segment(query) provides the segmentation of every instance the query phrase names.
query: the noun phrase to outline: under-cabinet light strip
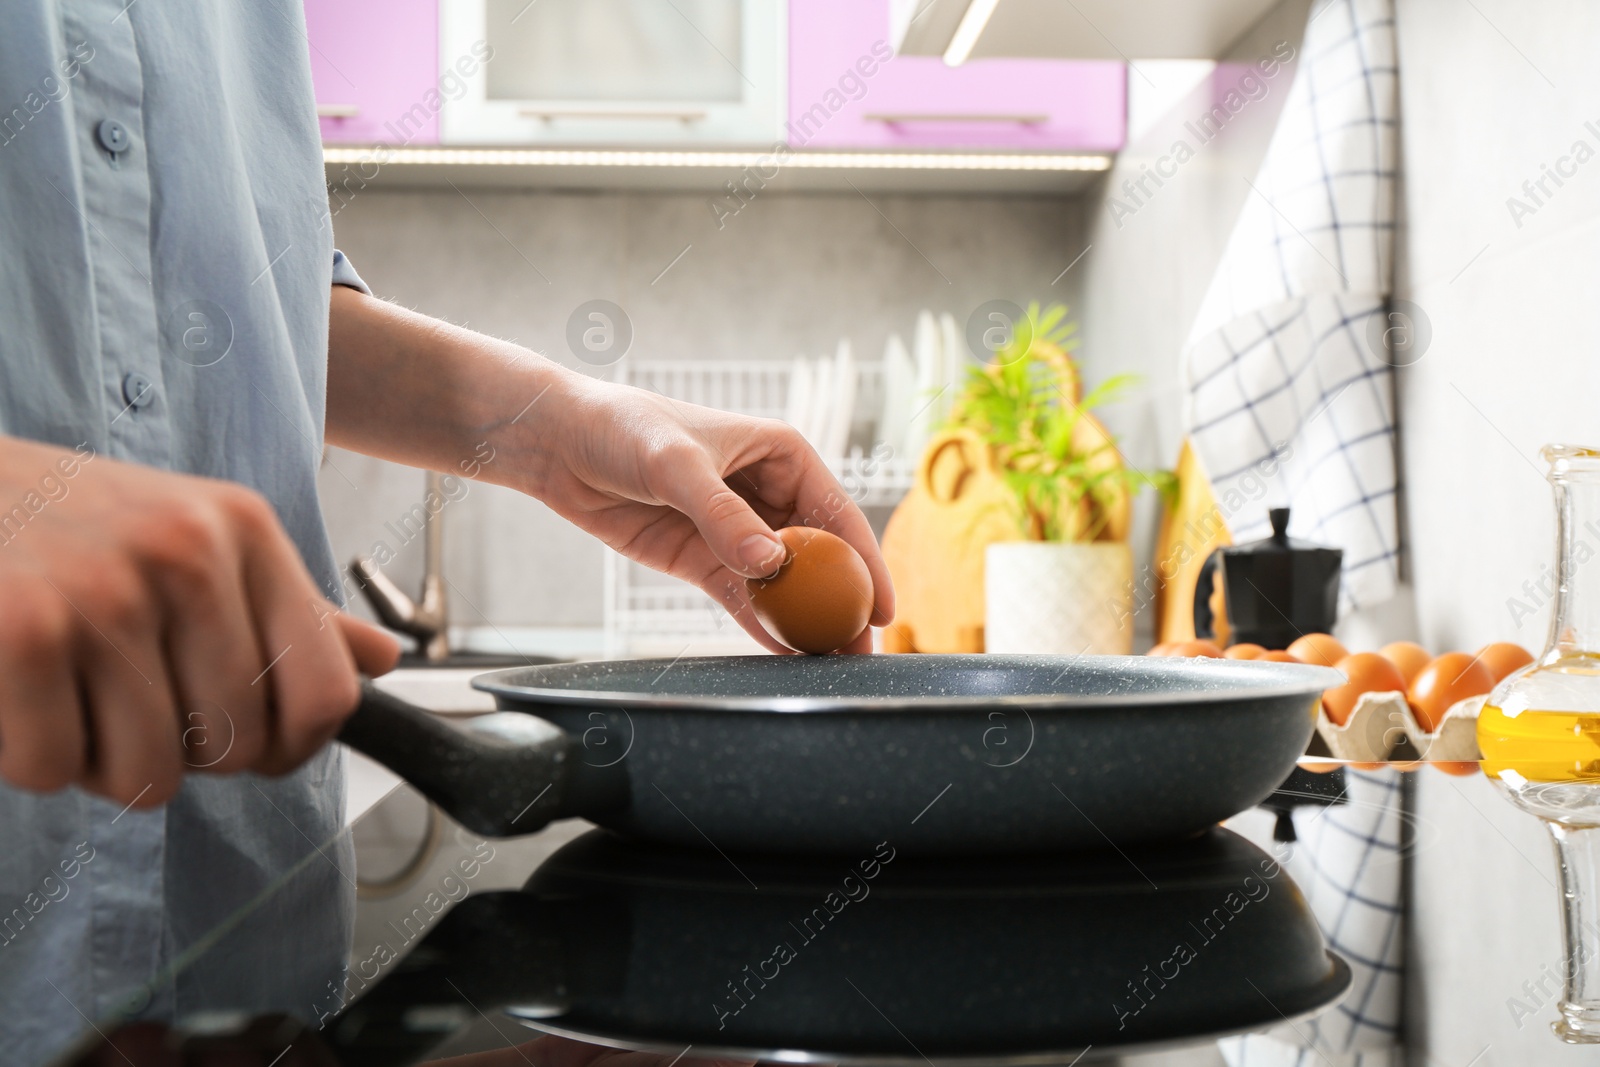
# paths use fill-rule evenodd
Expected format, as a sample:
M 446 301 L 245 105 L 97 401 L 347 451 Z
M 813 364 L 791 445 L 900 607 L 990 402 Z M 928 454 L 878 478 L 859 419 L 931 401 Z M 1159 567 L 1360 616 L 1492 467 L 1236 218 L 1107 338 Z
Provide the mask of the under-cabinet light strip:
M 1110 168 L 1110 156 L 1094 154 L 940 153 L 883 152 L 792 152 L 666 151 L 572 150 L 469 148 L 429 148 L 371 145 L 367 146 L 324 146 L 324 157 L 327 164 L 377 164 L 543 166 L 760 168 L 845 169 L 998 170 L 1033 171 L 1103 171 Z

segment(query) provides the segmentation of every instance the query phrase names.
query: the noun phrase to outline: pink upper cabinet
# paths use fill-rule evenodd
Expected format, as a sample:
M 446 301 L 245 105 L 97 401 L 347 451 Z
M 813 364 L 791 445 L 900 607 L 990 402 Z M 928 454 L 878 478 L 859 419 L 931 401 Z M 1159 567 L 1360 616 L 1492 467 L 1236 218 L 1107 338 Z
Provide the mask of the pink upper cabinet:
M 333 143 L 435 144 L 439 141 L 440 85 L 437 0 L 304 0 L 312 74 L 324 142 Z
M 889 46 L 889 0 L 790 0 L 790 84 L 788 142 L 795 147 L 948 148 L 1113 152 L 1123 147 L 1126 123 L 1126 74 L 1124 64 L 1113 61 L 979 59 L 951 69 L 939 57 L 892 56 Z

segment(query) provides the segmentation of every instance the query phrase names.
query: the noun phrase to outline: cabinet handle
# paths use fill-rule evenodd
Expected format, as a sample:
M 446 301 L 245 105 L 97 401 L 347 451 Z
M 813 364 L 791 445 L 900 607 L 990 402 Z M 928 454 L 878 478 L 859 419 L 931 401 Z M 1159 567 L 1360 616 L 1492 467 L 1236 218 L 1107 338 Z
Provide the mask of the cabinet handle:
M 349 118 L 357 116 L 360 112 L 360 108 L 353 104 L 316 104 L 316 113 L 319 118 Z
M 522 117 L 542 119 L 547 122 L 565 118 L 635 120 L 668 120 L 686 123 L 703 120 L 708 116 L 704 110 L 649 110 L 605 109 L 522 108 L 519 113 Z
M 889 124 L 914 123 L 945 123 L 982 122 L 1036 125 L 1048 122 L 1051 117 L 1047 114 L 967 113 L 869 113 L 862 116 L 865 120 Z

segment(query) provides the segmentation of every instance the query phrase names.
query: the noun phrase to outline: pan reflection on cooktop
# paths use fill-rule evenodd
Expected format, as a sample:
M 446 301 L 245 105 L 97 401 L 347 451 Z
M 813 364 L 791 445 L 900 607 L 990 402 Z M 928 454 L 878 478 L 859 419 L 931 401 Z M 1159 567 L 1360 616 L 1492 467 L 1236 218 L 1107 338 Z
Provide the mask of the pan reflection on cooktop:
M 1095 1055 L 1267 1027 L 1332 1005 L 1349 987 L 1349 968 L 1327 950 L 1304 898 L 1272 857 L 1234 834 L 1218 829 L 1194 840 L 1122 853 L 931 862 L 900 854 L 889 840 L 855 858 L 796 861 L 735 859 L 635 843 L 598 829 L 574 840 L 539 866 L 522 891 L 474 894 L 445 916 L 412 954 L 325 1031 L 343 1062 L 400 1062 L 441 1037 L 417 1032 L 416 1019 L 447 1018 L 466 1001 L 483 1013 L 502 1008 L 531 1027 L 604 1045 L 679 1054 L 847 1063 L 1069 1061 L 1091 1046 Z

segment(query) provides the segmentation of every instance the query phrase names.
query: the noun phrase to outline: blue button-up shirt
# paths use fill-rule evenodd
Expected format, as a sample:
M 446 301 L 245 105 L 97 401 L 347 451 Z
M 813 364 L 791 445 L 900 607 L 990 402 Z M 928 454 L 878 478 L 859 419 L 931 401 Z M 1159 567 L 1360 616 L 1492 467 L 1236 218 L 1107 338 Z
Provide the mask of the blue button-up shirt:
M 9 0 L 0 14 L 0 431 L 125 460 L 243 482 L 270 498 L 315 577 L 337 598 L 336 573 L 314 489 L 322 442 L 330 283 L 361 284 L 332 248 L 303 17 L 298 0 Z M 309 1013 L 345 960 L 352 904 L 349 849 L 332 844 L 342 820 L 342 763 L 331 749 L 287 779 L 192 776 L 162 811 L 128 811 L 73 790 L 45 797 L 0 788 L 0 1063 L 38 1063 L 96 1021 L 122 1013 L 167 1016 L 237 1003 Z M 274 939 L 244 939 L 203 970 L 169 970 L 204 933 L 308 856 Z

